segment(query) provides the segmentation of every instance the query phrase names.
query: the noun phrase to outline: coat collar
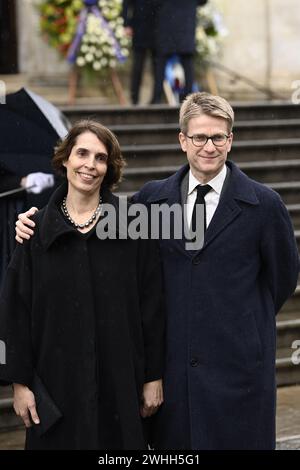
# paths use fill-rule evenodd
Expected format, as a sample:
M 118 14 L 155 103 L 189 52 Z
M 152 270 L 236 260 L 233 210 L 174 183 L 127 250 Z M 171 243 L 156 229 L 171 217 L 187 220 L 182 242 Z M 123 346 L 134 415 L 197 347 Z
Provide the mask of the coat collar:
M 206 232 L 203 249 L 208 245 L 230 224 L 242 213 L 243 207 L 240 202 L 255 206 L 260 204 L 255 192 L 253 182 L 231 161 L 226 162 L 231 171 L 228 183 L 221 197 L 217 208 L 209 226 Z
M 231 169 L 230 183 L 228 188 L 225 193 L 234 199 L 242 201 L 251 204 L 257 205 L 259 203 L 251 181 L 237 166 L 236 164 L 229 160 L 225 163 Z M 180 202 L 180 186 L 183 178 L 190 168 L 188 164 L 181 168 L 164 182 L 164 184 L 159 186 L 159 188 L 150 195 L 148 199 L 149 204 L 150 203 L 166 200 L 170 203 Z
M 181 203 L 181 182 L 184 177 L 189 170 L 189 165 L 187 164 L 179 169 L 178 171 L 168 178 L 166 180 L 163 185 L 159 185 L 159 188 L 150 195 L 147 202 L 152 203 L 166 201 L 170 204 L 177 203 Z
M 222 193 L 217 209 L 205 235 L 205 241 L 203 249 L 209 244 L 231 223 L 239 216 L 243 209 L 239 202 L 245 203 L 251 205 L 258 205 L 259 201 L 254 189 L 253 182 L 238 168 L 236 164 L 231 161 L 227 161 L 226 164 L 230 170 L 230 174 L 228 183 L 225 189 Z M 155 189 L 147 201 L 151 203 L 165 202 L 170 205 L 181 202 L 181 181 L 189 170 L 189 165 L 185 165 L 163 183 L 155 192 Z M 188 256 L 194 257 L 197 253 L 197 251 L 194 252 L 185 250 L 185 240 L 174 240 L 174 243 Z
M 66 221 L 61 212 L 60 206 L 64 197 L 66 196 L 68 187 L 67 180 L 62 185 L 58 187 L 49 200 L 41 219 L 40 230 L 40 234 L 41 244 L 46 251 L 59 237 L 60 237 L 66 234 L 78 236 L 78 231 Z M 113 204 L 118 212 L 118 198 L 111 193 L 107 188 L 103 188 L 101 192 L 104 202 Z

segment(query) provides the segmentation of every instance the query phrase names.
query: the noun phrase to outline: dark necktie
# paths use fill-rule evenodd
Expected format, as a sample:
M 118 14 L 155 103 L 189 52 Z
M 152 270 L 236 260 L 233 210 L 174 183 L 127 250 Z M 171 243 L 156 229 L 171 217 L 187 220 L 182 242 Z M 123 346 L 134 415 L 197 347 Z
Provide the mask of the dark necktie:
M 194 234 L 197 230 L 197 226 L 198 227 L 204 226 L 204 233 L 206 229 L 206 211 L 205 200 L 204 198 L 207 193 L 212 189 L 210 185 L 198 185 L 197 188 L 197 195 L 193 210 L 192 217 L 191 228 Z M 203 204 L 204 211 L 203 214 L 203 219 L 202 221 L 198 220 L 196 225 L 196 208 L 197 204 Z

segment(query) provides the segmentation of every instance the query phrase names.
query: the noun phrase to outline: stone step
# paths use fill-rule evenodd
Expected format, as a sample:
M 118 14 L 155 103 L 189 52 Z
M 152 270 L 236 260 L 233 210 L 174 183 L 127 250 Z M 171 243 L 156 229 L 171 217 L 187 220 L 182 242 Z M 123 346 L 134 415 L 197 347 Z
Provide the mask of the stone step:
M 293 222 L 295 230 L 300 230 L 300 204 L 289 204 L 286 206 L 289 212 Z
M 11 396 L 11 386 L 0 386 L 0 398 L 7 398 Z
M 243 162 L 286 160 L 294 160 L 299 158 L 300 154 L 300 139 L 286 139 L 246 141 L 235 142 L 229 157 L 238 163 Z M 175 165 L 181 165 L 186 163 L 186 155 L 181 149 L 179 144 L 175 144 L 155 145 L 123 146 L 122 151 L 123 155 L 128 162 L 129 168 L 134 167 L 162 166 Z
M 277 349 L 291 348 L 290 349 L 292 355 L 293 350 L 292 349 L 292 345 L 295 340 L 300 340 L 300 315 L 298 311 L 286 319 L 281 319 L 285 317 L 279 314 L 276 322 L 277 332 Z M 300 342 L 299 347 L 300 349 Z
M 276 356 L 276 369 L 277 385 L 280 386 L 299 384 L 300 382 L 300 364 L 293 364 L 292 359 L 292 355 L 294 350 L 290 348 L 278 348 Z
M 260 182 L 265 183 L 288 181 L 300 181 L 300 159 L 296 160 L 286 160 L 254 162 L 243 162 L 239 163 L 240 169 L 246 173 L 250 177 Z M 180 166 L 174 165 L 169 166 L 158 166 L 136 167 L 129 167 L 125 169 L 123 181 L 121 187 L 121 191 L 132 190 L 138 190 L 146 181 L 163 179 L 168 177 L 178 170 Z
M 293 295 L 284 305 L 278 315 L 278 319 L 287 320 L 300 317 L 300 285 L 298 285 Z
M 300 195 L 300 183 L 299 181 L 297 182 L 293 182 L 271 183 L 266 185 L 270 187 L 274 190 L 279 193 L 283 200 L 286 205 L 293 204 L 297 204 L 299 203 Z
M 116 135 L 121 145 L 127 145 L 168 144 L 174 144 L 178 142 L 178 138 L 179 128 L 177 123 L 147 124 L 140 123 L 133 125 L 113 125 L 109 127 Z M 236 122 L 234 128 L 234 142 L 247 140 L 276 139 L 280 137 L 281 139 L 296 138 L 300 137 L 300 119 L 288 119 L 284 120 L 240 121 Z
M 96 119 L 108 126 L 124 124 L 138 124 L 143 123 L 147 124 L 170 123 L 178 123 L 179 108 L 165 105 L 139 106 L 134 107 L 130 106 L 123 107 L 111 106 L 87 105 L 82 104 L 74 106 L 61 106 L 61 109 L 71 122 L 73 122 L 79 119 L 88 118 Z M 288 102 L 277 102 L 271 101 L 269 102 L 262 102 L 232 103 L 235 113 L 235 117 L 236 121 L 255 120 L 300 119 L 299 107 Z
M 14 413 L 13 406 L 12 391 L 11 387 L 0 387 L 0 432 L 4 431 L 8 429 L 17 428 L 22 425 L 22 421 L 20 417 L 16 416 L 15 411 Z

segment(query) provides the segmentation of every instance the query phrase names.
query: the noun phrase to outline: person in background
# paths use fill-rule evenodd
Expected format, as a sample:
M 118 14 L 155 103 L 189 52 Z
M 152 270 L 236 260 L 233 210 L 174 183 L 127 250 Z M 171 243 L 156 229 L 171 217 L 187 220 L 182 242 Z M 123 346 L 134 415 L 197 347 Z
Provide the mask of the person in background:
M 2 168 L 0 171 L 0 194 L 9 191 L 22 188 L 29 193 L 40 194 L 44 190 L 53 187 L 55 182 L 54 175 L 40 172 L 31 173 L 26 176 L 21 177 L 14 174 Z
M 145 61 L 149 52 L 151 56 L 151 63 L 154 77 L 155 71 L 155 63 L 156 57 L 155 44 L 157 11 L 160 0 L 123 0 L 123 7 L 122 14 L 127 35 L 132 38 L 132 45 L 133 55 L 131 75 L 131 83 L 130 87 L 131 99 L 132 104 L 136 105 L 139 101 L 139 95 Z
M 165 70 L 168 59 L 175 54 L 179 56 L 185 75 L 185 88 L 181 96 L 181 100 L 193 90 L 194 78 L 195 28 L 196 30 L 196 19 L 197 7 L 205 5 L 208 0 L 160 0 L 157 16 L 157 26 L 155 35 L 156 53 L 155 82 L 154 86 L 153 103 L 160 103 L 162 98 L 163 90 L 163 84 L 165 76 Z
M 29 207 L 37 204 L 40 199 L 43 205 L 44 196 L 40 197 L 41 193 L 45 194 L 45 190 L 49 195 L 50 190 L 54 185 L 54 175 L 38 172 L 32 173 L 22 177 L 15 174 L 3 167 L 0 160 L 0 289 L 1 287 L 6 270 L 15 247 L 15 236 L 14 231 L 15 219 L 19 213 L 25 210 Z

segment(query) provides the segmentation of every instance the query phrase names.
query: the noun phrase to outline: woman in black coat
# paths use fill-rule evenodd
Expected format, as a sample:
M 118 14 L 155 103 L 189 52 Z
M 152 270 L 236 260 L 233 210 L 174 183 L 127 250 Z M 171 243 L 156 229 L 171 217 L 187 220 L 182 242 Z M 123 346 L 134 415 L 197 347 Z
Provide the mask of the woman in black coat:
M 160 104 L 163 88 L 163 84 L 166 64 L 169 57 L 175 54 L 179 55 L 185 74 L 185 88 L 183 97 L 192 92 L 194 77 L 194 71 L 193 56 L 195 52 L 195 36 L 197 7 L 206 4 L 208 0 L 160 0 L 159 10 L 157 15 L 156 38 L 156 68 L 155 79 L 154 102 Z
M 119 199 L 111 193 L 111 189 L 120 179 L 124 163 L 117 140 L 108 129 L 95 122 L 81 121 L 74 126 L 56 151 L 53 162 L 55 168 L 64 172 L 68 180 L 53 193 L 47 206 L 35 215 L 35 232 L 33 237 L 17 248 L 9 267 L 0 302 L 0 339 L 6 344 L 6 364 L 0 366 L 0 380 L 3 385 L 14 383 L 14 409 L 23 419 L 27 428 L 26 449 L 143 449 L 146 445 L 143 429 L 143 418 L 152 415 L 162 402 L 163 324 L 160 263 L 156 244 L 152 240 L 131 239 L 123 237 L 124 226 L 117 225 L 124 215 L 119 213 Z M 110 237 L 100 237 L 98 220 L 104 223 L 104 208 L 114 210 L 117 222 Z

